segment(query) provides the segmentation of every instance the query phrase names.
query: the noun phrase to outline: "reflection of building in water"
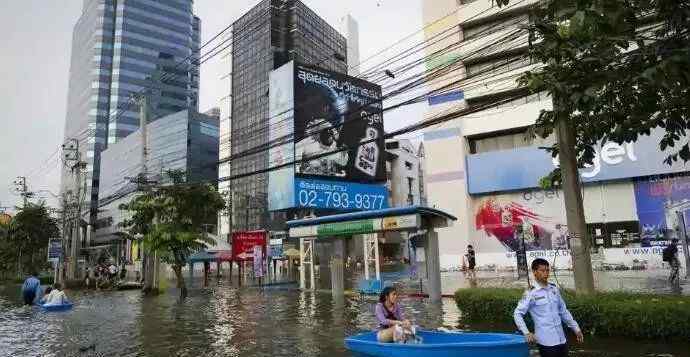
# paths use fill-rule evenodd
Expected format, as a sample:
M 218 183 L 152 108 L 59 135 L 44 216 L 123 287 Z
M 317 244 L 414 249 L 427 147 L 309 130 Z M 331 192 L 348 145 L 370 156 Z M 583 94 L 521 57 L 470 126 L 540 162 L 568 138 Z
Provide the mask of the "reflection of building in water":
M 678 230 L 680 226 L 679 218 L 676 212 L 683 212 L 686 220 L 686 227 L 688 224 L 687 219 L 687 215 L 685 215 L 685 212 L 690 209 L 690 200 L 686 199 L 683 199 L 679 201 L 668 201 L 664 206 L 664 213 L 666 226 L 666 230 L 663 235 L 668 239 L 677 238 L 678 236 Z

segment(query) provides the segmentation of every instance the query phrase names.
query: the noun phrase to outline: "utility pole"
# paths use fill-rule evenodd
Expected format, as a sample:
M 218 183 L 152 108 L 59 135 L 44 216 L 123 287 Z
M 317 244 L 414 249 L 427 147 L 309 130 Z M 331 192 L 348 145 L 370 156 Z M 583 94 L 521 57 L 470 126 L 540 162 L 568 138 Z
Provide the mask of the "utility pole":
M 563 191 L 573 264 L 573 269 L 576 293 L 590 294 L 594 292 L 594 285 L 590 251 L 590 244 L 587 234 L 580 180 L 577 162 L 576 142 L 575 131 L 568 121 L 567 113 L 560 111 L 559 97 L 554 96 L 553 112 L 555 116 L 556 131 L 559 154 L 559 162 L 562 180 L 561 185 Z
M 28 204 L 28 200 L 33 194 L 34 193 L 28 191 L 28 187 L 25 176 L 18 176 L 14 183 L 23 199 L 23 208 L 26 208 Z
M 82 197 L 86 191 L 86 182 L 82 178 L 82 172 L 86 167 L 86 162 L 82 161 L 81 153 L 79 149 L 79 141 L 74 138 L 70 138 L 67 144 L 63 144 L 63 156 L 65 159 L 65 163 L 70 169 L 75 178 L 75 194 L 74 198 L 75 202 L 73 204 L 75 208 L 70 224 L 71 228 L 71 235 L 69 259 L 69 264 L 67 268 L 67 279 L 76 279 L 77 269 L 78 246 L 81 240 L 80 238 L 81 232 Z
M 140 109 L 140 119 L 139 124 L 141 136 L 141 157 L 142 167 L 141 172 L 137 181 L 140 185 L 140 189 L 150 191 L 156 182 L 148 180 L 148 149 L 147 126 L 149 122 L 150 108 L 150 92 L 145 92 L 138 98 L 138 102 Z M 159 285 L 159 268 L 160 262 L 155 252 L 150 252 L 144 249 L 144 263 L 142 265 L 144 280 L 144 284 L 142 288 L 145 293 L 157 293 Z M 157 224 L 157 218 L 154 218 L 154 224 Z
M 14 183 L 23 199 L 23 204 L 22 209 L 26 209 L 28 205 L 28 199 L 33 193 L 30 192 L 29 193 L 25 176 L 18 176 Z M 17 272 L 20 279 L 23 275 L 22 272 L 22 250 L 20 244 L 18 251 Z

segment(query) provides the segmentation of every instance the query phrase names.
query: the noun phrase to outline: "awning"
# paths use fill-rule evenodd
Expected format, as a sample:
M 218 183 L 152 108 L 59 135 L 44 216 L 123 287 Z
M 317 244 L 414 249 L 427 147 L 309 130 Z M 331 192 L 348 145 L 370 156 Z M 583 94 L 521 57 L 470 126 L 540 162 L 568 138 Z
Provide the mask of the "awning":
M 188 257 L 187 261 L 188 263 L 209 262 L 215 262 L 219 260 L 218 254 L 215 252 L 209 252 L 204 250 L 204 251 L 197 252 Z

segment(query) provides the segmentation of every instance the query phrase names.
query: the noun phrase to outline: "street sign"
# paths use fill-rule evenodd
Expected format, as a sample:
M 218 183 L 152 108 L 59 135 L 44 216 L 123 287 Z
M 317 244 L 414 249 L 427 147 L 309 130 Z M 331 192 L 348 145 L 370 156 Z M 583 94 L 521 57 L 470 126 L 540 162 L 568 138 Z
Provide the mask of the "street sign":
M 59 261 L 61 256 L 62 256 L 62 243 L 61 239 L 51 239 L 49 240 L 48 251 L 48 261 Z

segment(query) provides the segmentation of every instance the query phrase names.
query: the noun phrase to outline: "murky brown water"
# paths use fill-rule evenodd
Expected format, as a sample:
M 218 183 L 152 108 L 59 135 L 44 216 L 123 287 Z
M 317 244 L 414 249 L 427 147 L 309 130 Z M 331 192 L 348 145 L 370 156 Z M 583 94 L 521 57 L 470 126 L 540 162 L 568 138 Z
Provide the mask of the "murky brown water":
M 297 291 L 292 285 L 260 289 L 250 287 L 242 288 L 232 287 L 226 280 L 207 288 L 200 288 L 198 280 L 184 304 L 177 301 L 175 290 L 154 298 L 143 298 L 138 291 L 97 292 L 91 291 L 73 291 L 68 293 L 75 302 L 74 310 L 63 313 L 45 313 L 36 308 L 20 307 L 18 285 L 0 287 L 0 356 L 271 356 L 352 356 L 343 346 L 343 337 L 375 327 L 372 311 L 375 300 L 371 298 L 348 297 L 338 303 L 328 294 Z M 587 344 L 573 348 L 572 356 L 645 356 L 667 353 L 677 356 L 689 356 L 690 344 L 672 344 L 617 340 L 590 340 Z M 403 299 L 406 313 L 425 329 L 444 328 L 457 330 L 460 313 L 452 300 L 445 300 L 442 305 L 432 305 L 422 299 Z M 468 329 L 511 331 L 511 326 L 461 326 Z M 94 346 L 90 351 L 79 351 L 90 346 Z

